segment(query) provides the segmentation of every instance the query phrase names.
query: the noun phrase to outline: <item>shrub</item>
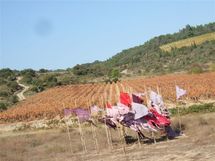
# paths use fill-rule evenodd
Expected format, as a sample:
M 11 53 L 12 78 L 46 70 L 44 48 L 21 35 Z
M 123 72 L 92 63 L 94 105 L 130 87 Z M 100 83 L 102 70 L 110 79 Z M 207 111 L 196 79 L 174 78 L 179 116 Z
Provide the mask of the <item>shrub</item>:
M 8 97 L 10 95 L 9 92 L 5 91 L 0 91 L 0 97 Z
M 202 73 L 203 72 L 203 68 L 198 64 L 193 64 L 189 70 L 189 73 L 195 74 Z
M 46 73 L 50 71 L 46 69 L 45 69 L 40 69 L 39 72 L 42 73 Z
M 186 108 L 187 107 L 180 107 L 175 108 L 171 109 L 170 110 L 171 115 L 174 116 L 178 114 L 178 108 L 179 108 L 179 114 L 181 115 L 185 115 L 191 113 L 200 113 L 211 112 L 215 112 L 215 105 L 212 103 L 206 103 L 208 104 L 194 105 L 190 106 Z
M 210 65 L 210 69 L 211 71 L 215 71 L 215 63 L 214 63 Z
M 18 97 L 15 95 L 14 95 L 10 97 L 9 100 L 10 102 L 14 104 L 18 102 Z
M 0 111 L 3 111 L 7 109 L 7 105 L 4 103 L 0 103 Z

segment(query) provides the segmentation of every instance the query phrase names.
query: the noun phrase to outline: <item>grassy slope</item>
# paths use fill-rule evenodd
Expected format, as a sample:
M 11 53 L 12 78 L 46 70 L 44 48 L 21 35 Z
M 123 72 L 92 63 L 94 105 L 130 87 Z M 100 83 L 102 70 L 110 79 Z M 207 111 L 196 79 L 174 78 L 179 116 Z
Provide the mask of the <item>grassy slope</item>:
M 211 32 L 213 33 L 209 33 L 198 36 L 193 37 L 185 39 L 170 43 L 160 46 L 160 49 L 168 52 L 172 50 L 172 48 L 178 48 L 185 47 L 189 46 L 187 47 L 194 45 L 194 44 L 198 45 L 206 41 L 208 41 L 215 40 L 215 32 Z

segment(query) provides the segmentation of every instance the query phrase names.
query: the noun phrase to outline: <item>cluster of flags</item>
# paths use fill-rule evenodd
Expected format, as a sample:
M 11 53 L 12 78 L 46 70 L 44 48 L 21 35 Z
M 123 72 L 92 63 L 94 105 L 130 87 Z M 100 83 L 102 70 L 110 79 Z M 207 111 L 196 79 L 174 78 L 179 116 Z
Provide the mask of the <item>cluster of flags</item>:
M 100 112 L 104 112 L 107 114 L 98 120 L 102 122 L 109 127 L 116 128 L 118 123 L 130 128 L 139 134 L 137 135 L 144 137 L 143 133 L 140 131 L 143 130 L 151 131 L 155 132 L 163 130 L 167 132 L 168 136 L 169 130 L 172 136 L 173 134 L 170 125 L 171 123 L 168 111 L 164 103 L 162 96 L 151 90 L 148 94 L 149 94 L 150 103 L 150 107 L 147 107 L 144 103 L 143 96 L 147 96 L 147 93 L 134 93 L 130 94 L 125 92 L 121 92 L 119 97 L 119 101 L 116 105 L 112 105 L 107 101 L 105 110 L 94 105 L 88 109 L 77 108 L 73 109 L 64 109 L 64 115 L 67 116 L 73 115 L 73 114 L 77 116 L 80 122 L 89 121 L 92 115 L 96 115 Z M 176 85 L 176 100 L 180 99 L 182 96 L 186 94 L 186 90 L 180 88 Z

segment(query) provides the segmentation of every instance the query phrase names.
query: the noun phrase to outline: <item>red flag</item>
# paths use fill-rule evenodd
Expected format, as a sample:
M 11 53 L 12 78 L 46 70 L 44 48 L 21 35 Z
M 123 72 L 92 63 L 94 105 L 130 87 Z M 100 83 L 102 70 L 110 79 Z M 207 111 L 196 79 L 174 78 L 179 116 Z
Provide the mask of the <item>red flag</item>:
M 106 107 L 111 109 L 112 107 L 108 101 L 106 104 Z
M 131 99 L 128 93 L 121 92 L 120 95 L 120 103 L 121 103 L 129 107 L 131 106 Z

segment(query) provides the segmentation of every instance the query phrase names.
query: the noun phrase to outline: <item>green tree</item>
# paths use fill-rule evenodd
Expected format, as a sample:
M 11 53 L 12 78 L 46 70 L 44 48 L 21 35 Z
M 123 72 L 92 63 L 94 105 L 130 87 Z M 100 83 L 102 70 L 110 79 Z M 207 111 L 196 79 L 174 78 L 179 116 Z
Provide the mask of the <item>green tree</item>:
M 6 110 L 7 109 L 7 105 L 5 103 L 1 103 L 0 101 L 0 112 Z
M 112 69 L 109 73 L 108 75 L 110 80 L 116 82 L 118 81 L 121 76 L 120 71 L 117 69 Z
M 203 67 L 202 69 L 201 65 L 197 64 L 193 64 L 190 69 L 189 72 L 193 74 L 196 74 L 204 72 L 203 71 Z

